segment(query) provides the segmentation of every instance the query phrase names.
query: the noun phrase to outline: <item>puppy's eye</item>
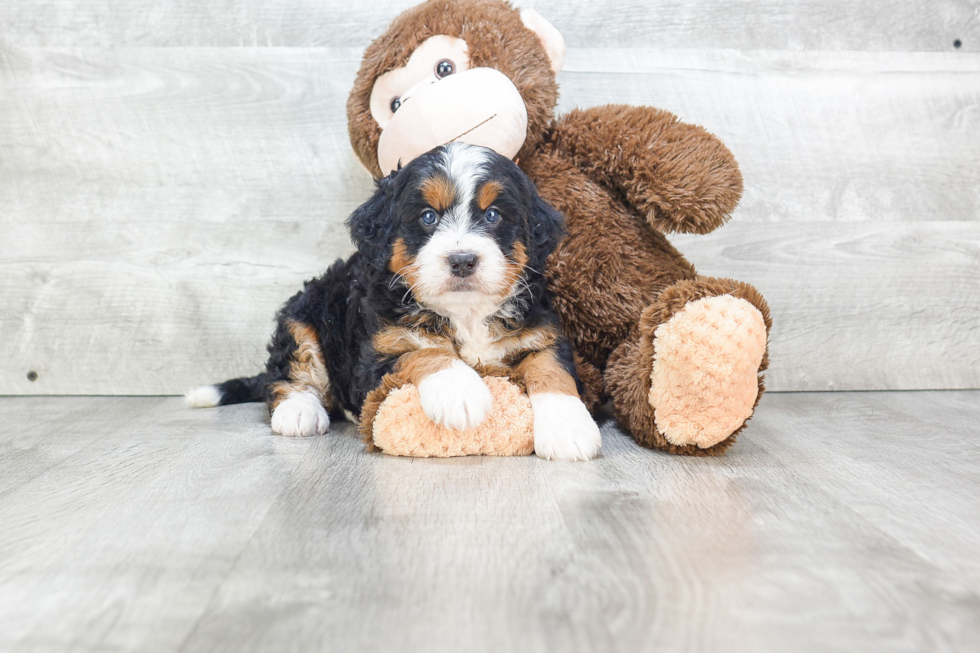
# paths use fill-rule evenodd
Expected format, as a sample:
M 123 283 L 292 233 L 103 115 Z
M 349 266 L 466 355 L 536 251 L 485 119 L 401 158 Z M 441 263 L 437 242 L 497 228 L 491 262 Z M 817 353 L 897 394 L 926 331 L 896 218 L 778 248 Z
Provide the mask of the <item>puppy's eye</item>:
M 447 76 L 454 74 L 456 70 L 455 65 L 451 60 L 446 59 L 438 62 L 435 67 L 435 75 L 439 80 Z
M 488 208 L 485 213 L 485 218 L 488 223 L 495 223 L 501 218 L 500 214 L 498 210 L 494 208 Z
M 438 216 L 435 211 L 430 209 L 423 212 L 420 219 L 423 224 L 427 226 L 432 226 L 436 224 L 438 220 Z
M 401 101 L 400 97 L 395 96 L 390 103 L 390 108 L 393 113 L 397 112 L 401 105 Z

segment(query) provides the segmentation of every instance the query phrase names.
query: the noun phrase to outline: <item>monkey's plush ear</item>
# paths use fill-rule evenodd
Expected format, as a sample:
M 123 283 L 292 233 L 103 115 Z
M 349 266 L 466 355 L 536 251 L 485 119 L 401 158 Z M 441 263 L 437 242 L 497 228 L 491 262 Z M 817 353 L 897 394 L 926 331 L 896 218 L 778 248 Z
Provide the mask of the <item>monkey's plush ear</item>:
M 549 58 L 553 72 L 557 75 L 562 69 L 566 52 L 565 42 L 560 32 L 548 21 L 536 11 L 532 9 L 522 9 L 521 14 L 521 19 L 525 26 L 537 35 Z
M 553 252 L 564 233 L 564 216 L 557 210 L 535 193 L 530 224 L 532 250 L 530 261 L 531 267 L 539 272 L 543 272 L 547 257 Z
M 391 244 L 391 237 L 394 227 L 391 212 L 391 191 L 392 181 L 397 172 L 391 174 L 377 181 L 375 192 L 372 197 L 354 211 L 347 220 L 346 224 L 351 238 L 358 251 L 374 266 L 380 269 L 386 266 Z

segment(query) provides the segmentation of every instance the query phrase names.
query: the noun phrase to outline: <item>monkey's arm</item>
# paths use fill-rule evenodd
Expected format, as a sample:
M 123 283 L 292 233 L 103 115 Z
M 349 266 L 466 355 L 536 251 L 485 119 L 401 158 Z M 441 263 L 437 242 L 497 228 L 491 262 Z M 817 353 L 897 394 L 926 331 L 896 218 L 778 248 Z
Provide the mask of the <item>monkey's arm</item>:
M 742 195 L 742 177 L 734 157 L 719 139 L 700 127 L 681 122 L 671 113 L 653 108 L 622 105 L 608 105 L 586 109 L 576 109 L 556 120 L 552 138 L 556 154 L 567 159 L 593 179 L 620 194 L 655 227 L 663 232 L 708 233 L 726 222 Z

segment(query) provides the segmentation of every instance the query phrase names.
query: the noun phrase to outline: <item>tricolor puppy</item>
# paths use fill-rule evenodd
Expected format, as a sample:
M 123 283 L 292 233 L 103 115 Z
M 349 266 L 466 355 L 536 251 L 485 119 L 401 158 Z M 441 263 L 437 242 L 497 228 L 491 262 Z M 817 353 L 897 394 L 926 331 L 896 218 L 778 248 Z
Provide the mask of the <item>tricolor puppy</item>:
M 352 214 L 347 223 L 358 253 L 331 266 L 324 275 L 311 281 L 280 310 L 265 372 L 254 377 L 235 379 L 188 392 L 188 404 L 199 407 L 265 400 L 270 408 L 272 430 L 283 435 L 304 436 L 327 432 L 330 414 L 345 410 L 358 416 L 368 394 L 389 372 L 418 387 L 424 413 L 435 422 L 458 430 L 478 426 L 493 408 L 491 396 L 480 375 L 506 376 L 525 388 L 533 405 L 536 454 L 547 459 L 578 460 L 593 458 L 600 446 L 600 432 L 580 399 L 570 344 L 560 332 L 541 271 L 561 234 L 563 217 L 541 199 L 530 181 L 511 160 L 484 148 L 454 142 L 423 155 L 379 182 L 374 196 Z

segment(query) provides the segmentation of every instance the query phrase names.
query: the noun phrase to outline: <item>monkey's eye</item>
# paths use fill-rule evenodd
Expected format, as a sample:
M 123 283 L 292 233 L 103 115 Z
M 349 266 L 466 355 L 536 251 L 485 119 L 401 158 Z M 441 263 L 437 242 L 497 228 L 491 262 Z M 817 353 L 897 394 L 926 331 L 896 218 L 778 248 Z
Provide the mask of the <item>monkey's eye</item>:
M 401 101 L 400 97 L 395 96 L 391 101 L 390 106 L 392 113 L 394 113 L 398 110 L 401 105 Z
M 488 223 L 495 223 L 501 218 L 500 214 L 498 210 L 494 208 L 488 208 L 485 213 L 485 218 Z
M 422 212 L 422 214 L 420 219 L 423 224 L 427 226 L 432 226 L 436 224 L 438 220 L 438 216 L 434 210 L 428 209 Z
M 446 59 L 438 62 L 435 67 L 435 75 L 439 80 L 456 72 L 455 64 L 451 60 Z

